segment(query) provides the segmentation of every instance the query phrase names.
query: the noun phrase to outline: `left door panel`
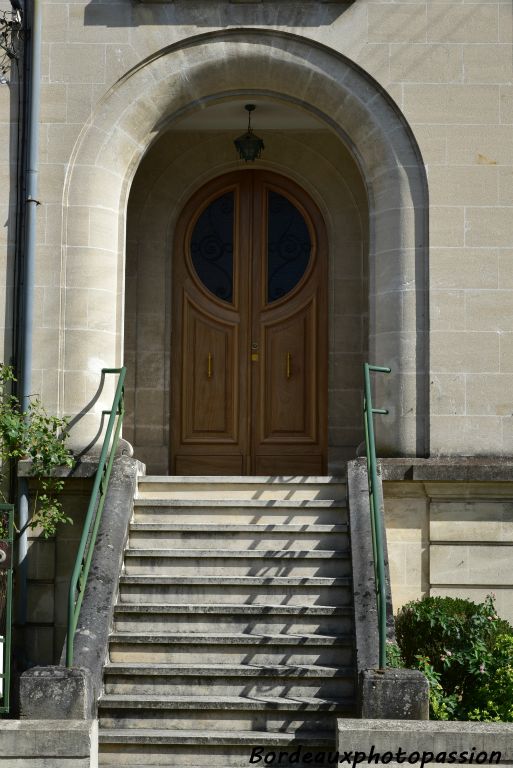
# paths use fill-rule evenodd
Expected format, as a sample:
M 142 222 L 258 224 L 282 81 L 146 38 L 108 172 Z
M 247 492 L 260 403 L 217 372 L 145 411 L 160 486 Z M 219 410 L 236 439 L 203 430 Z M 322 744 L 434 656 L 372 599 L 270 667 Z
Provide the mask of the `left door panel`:
M 237 323 L 223 323 L 207 315 L 199 308 L 194 306 L 188 297 L 184 297 L 184 342 L 182 368 L 183 374 L 182 388 L 183 392 L 183 428 L 182 443 L 208 442 L 237 443 L 238 439 L 237 384 L 238 379 L 237 350 L 238 342 Z
M 173 316 L 172 369 L 175 374 L 172 381 L 171 472 L 180 475 L 244 474 L 248 450 L 247 429 L 246 407 L 247 363 L 243 358 L 247 343 L 247 319 L 240 311 L 239 235 L 242 217 L 240 184 L 225 176 L 221 185 L 210 185 L 208 196 L 203 192 L 193 197 L 184 211 L 177 229 L 176 252 L 173 275 L 174 285 L 183 287 L 176 292 Z

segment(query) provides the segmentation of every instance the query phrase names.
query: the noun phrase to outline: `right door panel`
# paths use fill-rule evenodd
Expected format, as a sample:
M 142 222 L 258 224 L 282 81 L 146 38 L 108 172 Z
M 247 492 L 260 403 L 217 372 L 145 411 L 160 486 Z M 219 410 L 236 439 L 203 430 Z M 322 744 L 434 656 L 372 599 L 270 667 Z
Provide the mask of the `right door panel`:
M 313 301 L 292 316 L 262 324 L 262 347 L 263 363 L 261 371 L 262 381 L 260 407 L 262 414 L 261 444 L 277 442 L 282 443 L 315 443 L 317 439 L 315 411 L 316 400 L 315 395 L 316 386 L 315 353 L 315 307 Z
M 317 209 L 305 192 L 291 181 L 267 172 L 255 174 L 253 195 L 254 205 L 253 274 L 254 294 L 252 320 L 253 340 L 260 349 L 259 365 L 253 369 L 252 383 L 254 403 L 254 422 L 252 434 L 253 471 L 258 474 L 323 474 L 326 470 L 327 436 L 327 324 L 326 245 L 323 222 Z

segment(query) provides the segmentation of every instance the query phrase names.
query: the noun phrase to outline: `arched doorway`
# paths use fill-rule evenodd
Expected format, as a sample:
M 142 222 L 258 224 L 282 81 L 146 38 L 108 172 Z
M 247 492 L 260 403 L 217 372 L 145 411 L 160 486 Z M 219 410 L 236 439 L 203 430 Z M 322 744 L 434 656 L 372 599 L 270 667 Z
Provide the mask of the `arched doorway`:
M 171 385 L 171 471 L 177 474 L 323 474 L 327 467 L 327 239 L 321 213 L 305 191 L 289 179 L 269 171 L 250 170 L 226 174 L 203 186 L 186 205 L 178 221 L 174 250 Z
M 368 74 L 340 53 L 292 34 L 253 28 L 218 30 L 167 46 L 125 73 L 99 103 L 77 141 L 67 171 L 63 195 L 63 330 L 58 365 L 61 394 L 69 371 L 77 385 L 67 396 L 66 412 L 82 414 L 74 424 L 70 440 L 77 449 L 92 445 L 101 436 L 102 410 L 110 406 L 112 391 L 108 383 L 90 403 L 84 395 L 103 366 L 112 367 L 133 356 L 132 292 L 140 293 L 139 274 L 124 273 L 125 255 L 131 250 L 127 201 L 135 173 L 156 143 L 188 112 L 242 97 L 244 102 L 262 97 L 285 104 L 320 121 L 338 146 L 323 165 L 329 171 L 346 147 L 357 166 L 368 200 L 368 324 L 360 311 L 354 318 L 352 334 L 344 335 L 346 319 L 330 318 L 330 356 L 354 354 L 348 348 L 339 353 L 341 339 L 365 340 L 367 359 L 392 366 L 393 374 L 376 382 L 378 399 L 390 409 L 385 424 L 377 424 L 377 438 L 381 455 L 423 455 L 429 447 L 429 346 L 427 300 L 428 197 L 425 169 L 416 141 L 398 106 Z M 148 439 L 142 460 L 155 472 L 167 472 L 168 440 L 161 439 L 170 421 L 166 416 L 168 382 L 150 399 L 145 388 L 153 389 L 154 374 L 138 356 L 138 370 L 145 372 L 147 383 L 134 385 L 135 369 L 129 366 L 129 395 L 137 413 L 132 422 Z M 231 166 L 213 153 L 206 164 L 194 153 L 178 161 L 173 196 L 157 202 L 168 206 L 164 221 L 174 220 L 174 207 L 193 176 L 198 182 Z M 68 291 L 78 284 L 88 289 L 93 279 L 99 282 L 104 310 L 100 327 L 83 327 L 83 310 Z M 330 403 L 330 446 L 348 448 L 356 442 L 345 425 L 347 404 L 337 395 Z M 148 332 L 136 337 L 136 344 L 159 355 L 169 313 L 148 312 Z M 358 382 L 333 358 L 329 380 L 357 390 Z M 324 198 L 323 181 L 310 187 L 309 180 L 319 170 L 317 161 L 305 177 L 292 164 L 291 175 L 319 194 L 318 203 Z M 333 232 L 339 221 L 334 205 L 330 209 L 330 266 L 342 264 L 333 248 Z M 338 276 L 330 274 L 330 306 L 341 307 Z M 155 274 L 150 296 L 172 280 L 162 282 Z M 349 219 L 345 242 L 355 241 Z M 132 425 L 126 420 L 123 434 L 131 440 Z M 142 243 L 150 256 L 157 242 Z M 273 167 L 280 169 L 284 165 L 278 156 Z M 323 154 L 324 138 L 316 154 Z M 156 221 L 151 210 L 149 223 Z

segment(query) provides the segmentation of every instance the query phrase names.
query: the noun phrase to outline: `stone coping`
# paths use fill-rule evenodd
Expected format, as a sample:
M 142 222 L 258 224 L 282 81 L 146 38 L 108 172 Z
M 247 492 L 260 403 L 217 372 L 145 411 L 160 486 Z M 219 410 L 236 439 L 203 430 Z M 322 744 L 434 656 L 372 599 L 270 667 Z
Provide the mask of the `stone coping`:
M 344 718 L 338 720 L 338 730 L 347 731 L 364 732 L 371 731 L 375 734 L 384 733 L 384 734 L 409 733 L 417 735 L 423 733 L 432 735 L 462 733 L 460 734 L 504 735 L 512 739 L 510 749 L 513 750 L 513 723 L 503 722 L 486 722 L 464 721 L 455 720 L 451 721 L 420 720 L 386 719 L 368 719 Z
M 461 482 L 513 482 L 513 459 L 509 458 L 441 457 L 424 459 L 420 458 L 391 458 L 379 459 L 380 468 L 383 481 L 399 481 L 403 480 L 416 481 Z
M 358 750 L 368 753 L 373 745 L 376 751 L 396 751 L 400 748 L 408 753 L 419 752 L 429 752 L 472 751 L 501 752 L 500 765 L 513 763 L 513 723 L 489 723 L 462 721 L 398 720 L 392 719 L 347 719 L 337 720 L 337 746 L 340 751 Z
M 74 467 L 70 468 L 65 466 L 59 467 L 52 472 L 52 476 L 60 477 L 70 479 L 89 479 L 93 478 L 98 468 L 99 454 L 88 454 L 76 459 Z M 18 477 L 23 477 L 34 478 L 31 472 L 32 462 L 29 459 L 18 461 Z M 145 475 L 145 466 L 141 462 L 137 461 L 138 475 Z M 118 455 L 125 455 L 124 442 L 118 450 Z
M 88 758 L 97 751 L 98 729 L 96 720 L 0 720 L 0 753 L 3 757 L 20 758 L 24 757 L 29 758 L 43 757 L 52 758 L 78 758 L 83 757 Z
M 379 462 L 383 481 L 396 481 L 407 480 L 411 481 L 474 482 L 513 482 L 513 459 L 506 457 L 486 458 L 464 457 L 414 458 L 401 457 L 397 458 L 380 458 Z M 207 482 L 219 484 L 225 482 L 254 483 L 346 483 L 346 477 L 338 475 L 289 477 L 271 476 L 215 476 L 211 477 L 197 476 L 152 475 L 144 477 L 144 482 L 149 483 L 171 482 L 175 483 L 182 482 L 186 484 Z M 55 475 L 71 478 L 92 478 L 97 470 L 98 455 L 85 455 L 76 461 L 74 469 L 63 467 L 56 471 Z M 21 460 L 18 465 L 18 477 L 30 477 L 31 460 Z M 144 465 L 140 464 L 140 474 L 144 475 Z

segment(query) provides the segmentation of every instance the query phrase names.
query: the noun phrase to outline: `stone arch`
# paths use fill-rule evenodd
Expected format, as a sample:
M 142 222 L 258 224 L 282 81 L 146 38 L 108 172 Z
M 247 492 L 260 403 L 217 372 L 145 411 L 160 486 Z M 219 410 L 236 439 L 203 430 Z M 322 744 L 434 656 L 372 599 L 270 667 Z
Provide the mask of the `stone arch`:
M 94 328 L 84 327 L 80 319 L 81 307 L 64 299 L 62 370 L 81 373 L 91 382 L 98 379 L 99 368 L 121 364 L 122 344 L 125 214 L 131 179 L 145 151 L 177 115 L 188 107 L 235 94 L 264 93 L 316 114 L 340 137 L 353 154 L 366 185 L 369 203 L 370 323 L 369 347 L 372 362 L 391 365 L 394 373 L 378 386 L 380 405 L 386 404 L 391 412 L 379 434 L 381 451 L 398 455 L 422 455 L 428 451 L 427 418 L 427 189 L 424 168 L 418 147 L 399 109 L 375 81 L 348 59 L 322 45 L 291 34 L 259 29 L 236 29 L 199 35 L 164 49 L 131 70 L 103 97 L 77 141 L 68 169 L 64 192 L 64 290 L 82 280 L 85 288 L 99 288 L 103 303 Z M 107 407 L 112 392 L 107 387 L 95 404 L 75 425 L 73 435 L 74 446 L 84 447 L 97 432 L 101 408 Z M 84 408 L 84 403 L 68 396 L 68 408 L 76 413 Z

